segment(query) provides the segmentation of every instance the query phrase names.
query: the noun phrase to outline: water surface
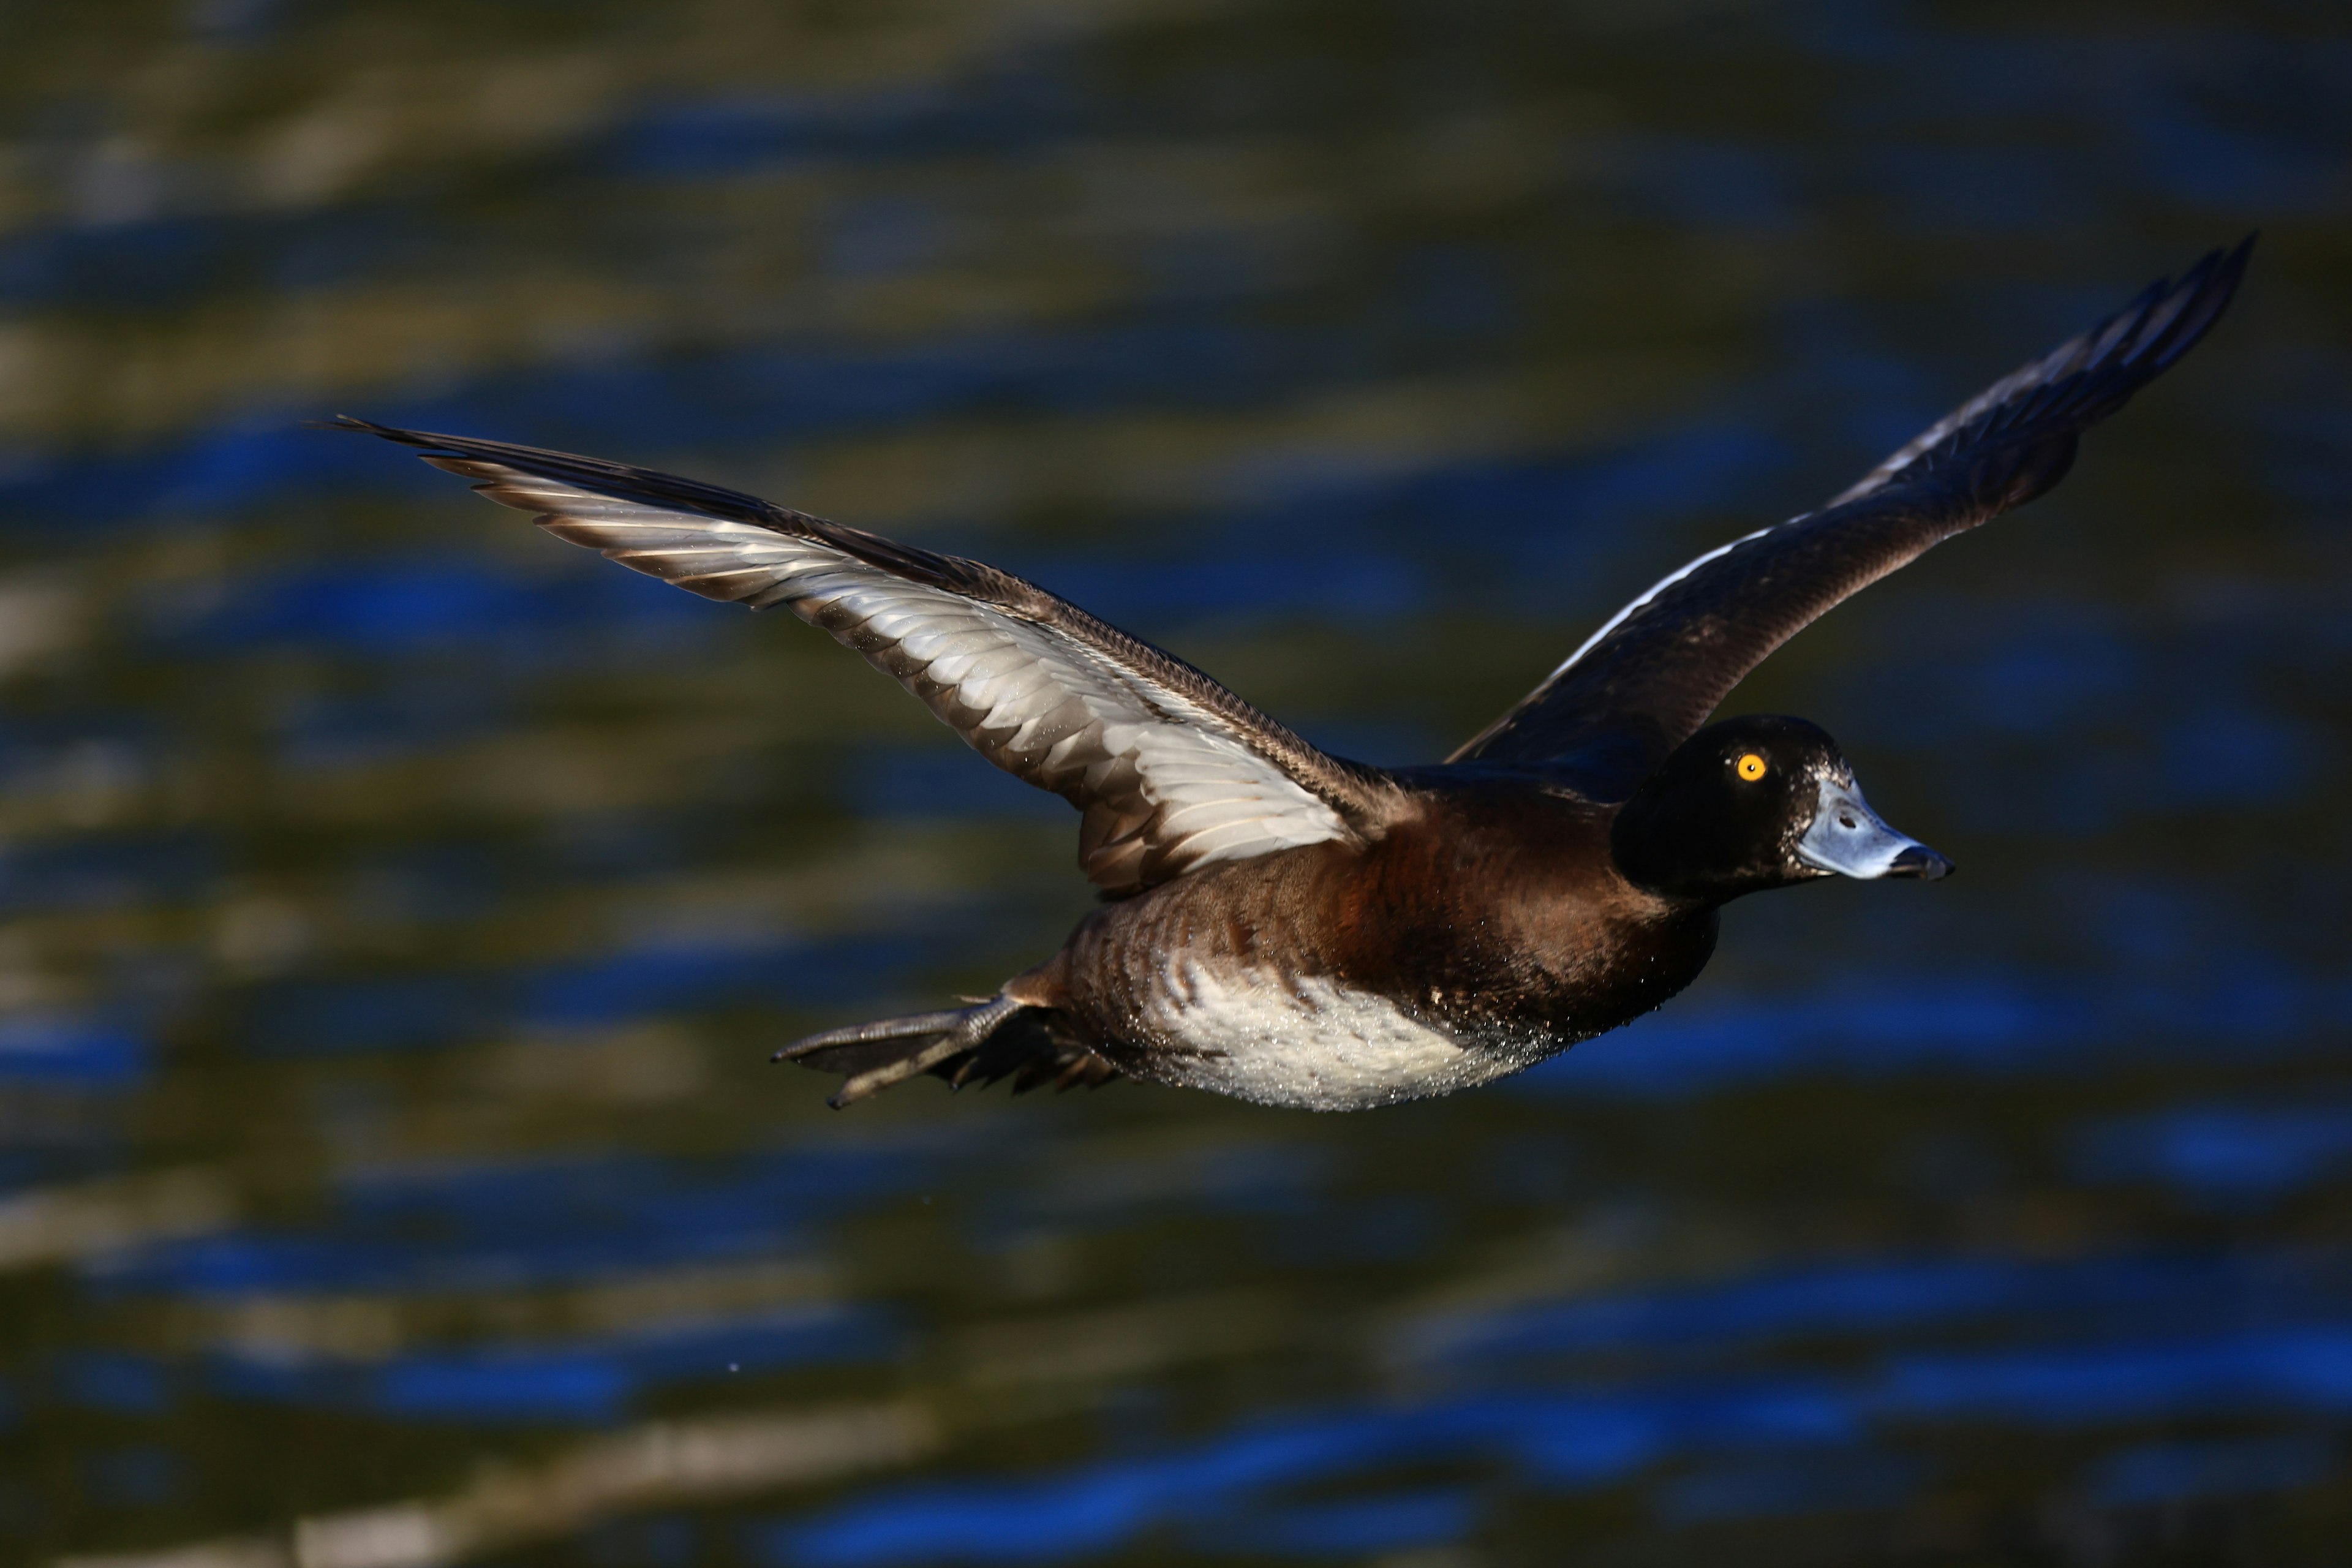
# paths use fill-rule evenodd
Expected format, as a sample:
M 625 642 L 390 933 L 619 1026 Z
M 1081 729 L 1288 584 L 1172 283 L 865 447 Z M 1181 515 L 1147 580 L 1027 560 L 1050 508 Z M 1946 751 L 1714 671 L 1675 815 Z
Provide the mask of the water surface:
M 966 0 L 856 6 L 194 2 L 15 10 L 0 29 L 0 1458 L 8 1559 L 202 1568 L 387 1568 L 460 1561 L 820 1567 L 976 1563 L 2323 1563 L 2352 1531 L 2352 1100 L 2341 779 L 2352 686 L 2352 31 L 2320 7 L 2202 4 L 2044 14 L 2003 5 L 1360 5 Z M 1184 655 L 1333 750 L 1386 763 L 1438 756 L 1514 700 L 1619 603 L 1694 552 L 1828 496 L 1948 406 L 2167 271 L 2258 225 L 2266 235 L 2241 305 L 2196 356 L 2090 441 L 2063 490 L 1842 608 L 1742 687 L 1733 709 L 1806 713 L 1841 737 L 1879 807 L 1964 868 L 1948 884 L 1821 887 L 1734 908 L 1713 970 L 1667 1011 L 1500 1087 L 1376 1114 L 1319 1119 L 1128 1084 L 1059 1100 L 917 1087 L 843 1115 L 765 1053 L 802 1031 L 982 990 L 1050 950 L 1088 906 L 1066 808 L 990 771 L 860 662 L 796 623 L 728 612 L 562 548 L 382 445 L 299 428 L 336 411 L 656 463 L 1024 573 Z

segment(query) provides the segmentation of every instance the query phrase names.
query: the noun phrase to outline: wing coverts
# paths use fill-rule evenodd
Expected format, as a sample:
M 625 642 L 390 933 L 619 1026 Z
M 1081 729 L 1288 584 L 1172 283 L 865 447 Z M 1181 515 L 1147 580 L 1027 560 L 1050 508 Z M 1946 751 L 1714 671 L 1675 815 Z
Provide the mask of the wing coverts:
M 1192 668 L 1026 582 L 984 564 L 918 550 L 721 489 L 644 469 L 506 444 L 407 431 L 347 419 L 338 423 L 417 447 L 432 465 L 467 479 L 488 499 L 531 513 L 550 533 L 706 597 L 761 609 L 779 605 L 832 635 L 906 687 L 993 764 L 1069 800 L 1082 810 L 1080 861 L 1088 878 L 1110 895 L 1133 894 L 1198 866 L 1329 839 L 1356 840 L 1379 833 L 1396 797 L 1378 773 L 1327 756 Z

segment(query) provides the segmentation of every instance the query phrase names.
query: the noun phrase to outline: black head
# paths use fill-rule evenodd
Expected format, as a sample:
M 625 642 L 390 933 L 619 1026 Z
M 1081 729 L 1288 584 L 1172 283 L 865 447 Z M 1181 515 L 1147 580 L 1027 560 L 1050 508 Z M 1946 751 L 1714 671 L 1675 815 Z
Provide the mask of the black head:
M 1612 852 L 1620 871 L 1638 886 L 1678 899 L 1717 905 L 1745 894 L 1827 876 L 1940 878 L 1953 868 L 1941 856 L 1889 827 L 1865 805 L 1847 762 L 1827 732 L 1801 719 L 1751 715 L 1710 725 L 1679 746 L 1622 808 L 1612 829 Z

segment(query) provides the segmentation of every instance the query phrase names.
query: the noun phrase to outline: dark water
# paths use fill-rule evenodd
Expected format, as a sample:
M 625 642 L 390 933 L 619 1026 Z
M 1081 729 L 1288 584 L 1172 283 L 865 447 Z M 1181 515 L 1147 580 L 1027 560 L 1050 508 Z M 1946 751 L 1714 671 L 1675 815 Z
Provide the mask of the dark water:
M 213 1568 L 385 1568 L 457 1561 L 835 1567 L 957 1563 L 2329 1563 L 2352 1537 L 2352 1002 L 2344 889 L 2352 648 L 2352 26 L 2326 5 L 1405 5 L 1013 0 L 646 6 L 195 0 L 0 12 L 0 1528 L 7 1557 Z M 1822 499 L 1956 400 L 2166 271 L 2257 225 L 2266 236 L 2240 309 L 2179 371 L 2093 439 L 2061 493 L 1877 588 L 1798 640 L 1733 700 L 1827 724 L 1888 816 L 1961 862 L 1950 884 L 1822 887 L 1735 908 L 1714 970 L 1666 1013 L 1510 1083 L 1428 1105 L 1326 1119 L 1129 1085 L 1060 1100 L 915 1089 L 835 1116 L 818 1079 L 762 1062 L 795 1032 L 985 988 L 1049 950 L 1087 905 L 1066 809 L 992 773 L 859 662 L 798 624 L 726 612 L 561 548 L 383 447 L 293 427 L 337 410 L 656 462 L 1024 571 L 1191 658 L 1331 747 L 1381 762 L 1431 757 L 1482 725 L 1630 594 L 1699 549 Z

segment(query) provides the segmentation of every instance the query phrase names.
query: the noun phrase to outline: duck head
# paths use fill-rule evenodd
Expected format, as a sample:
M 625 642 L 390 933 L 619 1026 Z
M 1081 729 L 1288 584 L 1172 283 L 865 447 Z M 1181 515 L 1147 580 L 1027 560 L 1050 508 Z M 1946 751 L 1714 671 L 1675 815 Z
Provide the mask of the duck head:
M 1747 716 L 1710 725 L 1684 742 L 1622 806 L 1612 828 L 1612 848 L 1619 870 L 1637 886 L 1676 899 L 1717 905 L 1748 893 L 1838 874 L 1866 879 L 1896 877 L 1938 879 L 1955 868 L 1948 859 L 1888 826 L 1866 805 L 1845 758 L 1829 734 L 1804 720 L 1774 716 Z

